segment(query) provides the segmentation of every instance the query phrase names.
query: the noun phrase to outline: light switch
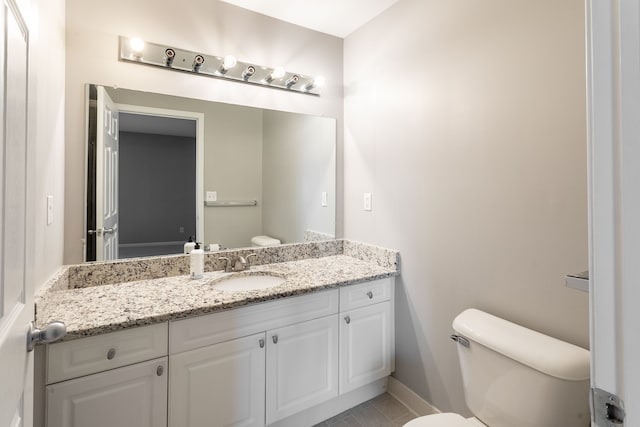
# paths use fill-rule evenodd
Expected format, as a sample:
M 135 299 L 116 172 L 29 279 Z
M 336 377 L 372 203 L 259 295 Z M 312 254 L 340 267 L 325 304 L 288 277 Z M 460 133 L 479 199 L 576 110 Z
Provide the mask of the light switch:
M 51 225 L 52 224 L 54 219 L 53 202 L 53 196 L 47 196 L 47 225 Z
M 364 205 L 363 207 L 365 211 L 371 211 L 372 209 L 372 194 L 370 193 L 364 193 L 363 202 L 364 200 Z
M 217 201 L 217 191 L 207 191 L 206 194 L 206 201 L 209 202 L 213 202 Z
M 328 196 L 327 192 L 322 192 L 321 204 L 323 208 L 328 206 Z

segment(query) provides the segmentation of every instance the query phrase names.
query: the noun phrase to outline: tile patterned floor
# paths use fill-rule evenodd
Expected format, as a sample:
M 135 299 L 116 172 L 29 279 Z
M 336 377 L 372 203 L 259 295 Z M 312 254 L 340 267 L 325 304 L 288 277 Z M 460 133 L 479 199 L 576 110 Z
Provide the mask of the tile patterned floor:
M 314 426 L 315 427 L 401 427 L 416 416 L 397 400 L 389 394 L 385 393 L 377 397 Z

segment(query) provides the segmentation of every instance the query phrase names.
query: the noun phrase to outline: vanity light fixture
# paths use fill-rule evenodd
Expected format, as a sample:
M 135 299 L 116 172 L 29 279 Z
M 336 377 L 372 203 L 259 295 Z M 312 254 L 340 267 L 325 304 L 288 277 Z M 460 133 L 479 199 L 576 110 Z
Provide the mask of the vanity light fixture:
M 321 77 L 314 77 L 287 71 L 282 67 L 278 66 L 273 68 L 239 61 L 232 55 L 222 57 L 200 53 L 153 43 L 146 42 L 140 39 L 120 36 L 120 60 L 177 71 L 256 85 L 312 95 L 321 95 L 319 90 L 325 80 Z

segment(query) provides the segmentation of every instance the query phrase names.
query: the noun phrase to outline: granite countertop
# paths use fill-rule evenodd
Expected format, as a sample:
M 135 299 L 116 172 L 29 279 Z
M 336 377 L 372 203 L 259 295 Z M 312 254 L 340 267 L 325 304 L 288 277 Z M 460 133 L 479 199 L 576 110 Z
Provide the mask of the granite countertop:
M 324 257 L 252 266 L 249 274 L 260 273 L 277 275 L 286 279 L 282 285 L 264 290 L 233 292 L 218 290 L 210 283 L 229 274 L 248 274 L 217 271 L 206 272 L 202 279 L 194 280 L 185 275 L 69 289 L 49 289 L 36 300 L 36 326 L 41 327 L 51 321 L 58 320 L 65 322 L 67 329 L 66 340 L 101 334 L 131 327 L 151 324 L 199 315 L 266 301 L 398 275 L 398 270 L 381 266 L 377 264 L 346 255 L 334 255 Z

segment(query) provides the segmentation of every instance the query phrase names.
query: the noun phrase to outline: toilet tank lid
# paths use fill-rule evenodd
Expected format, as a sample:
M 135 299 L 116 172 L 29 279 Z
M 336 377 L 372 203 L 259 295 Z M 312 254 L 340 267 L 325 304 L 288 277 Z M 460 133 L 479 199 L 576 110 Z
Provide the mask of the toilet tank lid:
M 543 334 L 476 309 L 467 309 L 456 317 L 453 322 L 453 329 L 458 333 L 473 341 L 501 354 L 548 375 L 565 380 L 579 381 L 589 379 L 590 375 L 590 368 L 589 351 L 577 346 Z

